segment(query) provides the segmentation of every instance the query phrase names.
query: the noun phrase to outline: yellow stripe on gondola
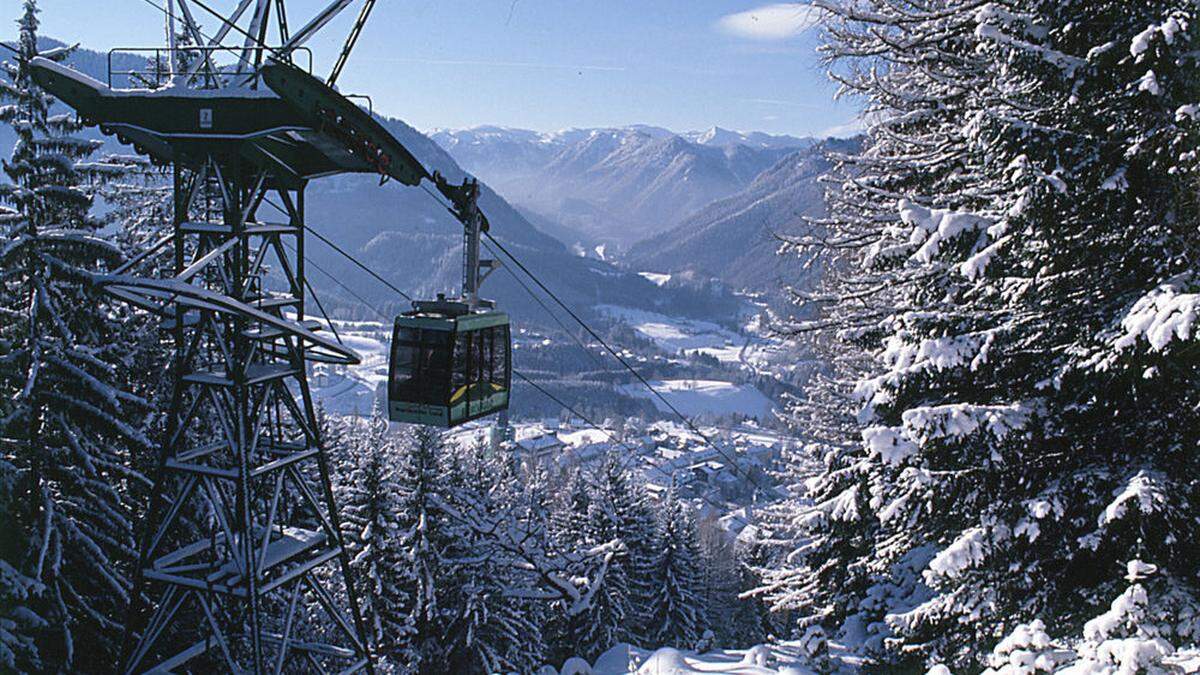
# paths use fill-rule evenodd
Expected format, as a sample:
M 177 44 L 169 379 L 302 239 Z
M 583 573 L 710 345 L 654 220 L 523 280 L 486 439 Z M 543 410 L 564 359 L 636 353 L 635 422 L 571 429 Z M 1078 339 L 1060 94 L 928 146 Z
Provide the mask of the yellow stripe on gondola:
M 494 392 L 503 391 L 504 387 L 502 385 L 495 383 L 490 382 L 486 383 L 473 383 L 461 387 L 453 393 L 450 399 L 450 403 L 453 404 L 466 393 L 469 388 L 479 386 L 482 384 L 486 384 L 490 386 Z

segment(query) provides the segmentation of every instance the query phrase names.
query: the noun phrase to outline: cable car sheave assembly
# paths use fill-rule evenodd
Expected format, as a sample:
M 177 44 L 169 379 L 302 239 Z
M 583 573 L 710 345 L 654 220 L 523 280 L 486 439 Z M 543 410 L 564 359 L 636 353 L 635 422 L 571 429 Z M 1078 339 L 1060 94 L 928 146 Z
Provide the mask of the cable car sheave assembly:
M 173 170 L 173 232 L 98 282 L 111 295 L 156 314 L 173 339 L 172 394 L 149 509 L 144 518 L 122 653 L 122 673 L 211 670 L 229 672 L 372 672 L 373 666 L 334 500 L 305 363 L 358 364 L 358 356 L 305 317 L 305 188 L 310 179 L 341 173 L 375 173 L 413 187 L 428 179 L 449 202 L 464 231 L 463 297 L 414 303 L 414 310 L 396 318 L 388 384 L 389 417 L 400 421 L 449 426 L 507 409 L 511 374 L 509 319 L 477 294 L 493 263 L 480 258 L 480 238 L 489 225 L 477 205 L 479 185 L 471 179 L 458 186 L 426 168 L 374 118 L 332 87 L 375 2 L 365 0 L 328 83 L 291 64 L 291 54 L 352 1 L 335 0 L 290 35 L 283 0 L 243 0 L 225 17 L 200 0 L 175 0 L 167 4 L 170 86 L 158 89 L 116 89 L 42 57 L 27 64 L 37 84 L 75 110 L 82 119 Z M 252 75 L 217 68 L 209 56 L 232 31 L 245 37 L 238 60 Z M 221 20 L 216 37 L 206 37 L 193 17 L 201 9 Z M 172 260 L 157 277 L 136 276 L 135 268 L 158 256 Z M 257 215 L 264 201 L 280 204 L 285 217 L 273 223 Z M 266 47 L 266 35 L 274 15 L 281 47 Z M 176 23 L 200 47 L 175 45 Z M 284 290 L 273 289 L 267 279 L 283 279 Z

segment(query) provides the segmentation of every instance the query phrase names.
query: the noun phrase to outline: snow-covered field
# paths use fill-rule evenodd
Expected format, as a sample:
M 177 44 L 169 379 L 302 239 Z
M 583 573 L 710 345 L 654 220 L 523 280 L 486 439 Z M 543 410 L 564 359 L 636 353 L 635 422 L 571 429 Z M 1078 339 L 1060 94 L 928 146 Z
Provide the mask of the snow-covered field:
M 773 403 L 753 386 L 715 380 L 677 379 L 650 380 L 651 385 L 681 412 L 689 417 L 706 413 L 719 415 L 736 413 L 754 417 L 763 417 L 770 413 Z M 651 400 L 658 409 L 664 412 L 672 412 L 665 404 L 639 383 L 621 385 L 620 390 L 627 395 Z
M 760 334 L 760 321 L 756 315 L 739 331 L 735 331 L 712 322 L 671 316 L 645 310 L 611 305 L 600 305 L 595 308 L 605 316 L 624 322 L 640 335 L 672 355 L 681 351 L 702 353 L 713 357 L 724 363 L 739 364 L 760 371 L 765 369 L 782 354 L 779 342 Z
M 658 286 L 663 286 L 670 281 L 672 275 L 668 274 L 649 272 L 639 272 L 638 274 Z
M 748 337 L 729 330 L 711 322 L 673 317 L 649 311 L 611 305 L 600 305 L 596 309 L 608 317 L 624 321 L 640 335 L 646 338 L 665 351 L 674 354 L 682 350 L 690 352 L 697 351 L 713 356 L 722 362 L 735 363 L 742 360 L 742 351 L 752 340 Z

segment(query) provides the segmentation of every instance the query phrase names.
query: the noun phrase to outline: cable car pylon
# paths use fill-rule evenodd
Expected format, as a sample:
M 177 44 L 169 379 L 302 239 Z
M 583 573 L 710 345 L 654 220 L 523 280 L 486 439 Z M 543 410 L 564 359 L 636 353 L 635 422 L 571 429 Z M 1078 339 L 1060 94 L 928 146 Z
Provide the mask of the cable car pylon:
M 98 281 L 109 293 L 157 315 L 173 341 L 172 394 L 149 509 L 141 521 L 139 550 L 120 666 L 121 672 L 373 672 L 372 660 L 330 482 L 329 467 L 307 375 L 308 362 L 355 364 L 359 357 L 305 318 L 305 188 L 312 178 L 346 172 L 377 173 L 411 186 L 430 177 L 420 163 L 375 120 L 325 83 L 292 64 L 292 54 L 353 1 L 335 0 L 289 36 L 283 0 L 241 0 L 231 16 L 221 16 L 201 0 L 173 0 L 164 11 L 169 17 L 168 86 L 155 90 L 114 88 L 108 85 L 43 58 L 29 64 L 36 82 L 91 123 L 162 165 L 173 165 L 173 232 L 144 255 Z M 137 265 L 170 250 L 169 272 L 153 277 L 137 276 Z M 217 16 L 222 22 L 214 39 L 201 32 L 193 7 Z M 269 222 L 258 215 L 268 196 L 284 206 L 285 218 Z M 340 70 L 370 11 L 361 12 L 339 60 Z M 280 47 L 264 44 L 274 4 Z M 233 31 L 245 38 L 244 44 L 225 46 L 220 41 Z M 174 45 L 175 23 L 193 44 Z M 219 66 L 221 53 L 234 56 L 233 66 Z

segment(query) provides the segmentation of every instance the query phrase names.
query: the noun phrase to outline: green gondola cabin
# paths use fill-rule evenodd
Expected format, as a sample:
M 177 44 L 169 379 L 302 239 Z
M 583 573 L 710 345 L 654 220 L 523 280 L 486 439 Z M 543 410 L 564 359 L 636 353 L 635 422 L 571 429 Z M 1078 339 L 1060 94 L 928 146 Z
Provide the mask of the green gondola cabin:
M 432 302 L 418 302 L 415 310 L 396 317 L 390 357 L 388 388 L 388 410 L 391 421 L 435 426 L 450 427 L 507 409 L 511 382 L 511 345 L 509 320 L 506 314 L 496 311 L 472 311 L 463 303 L 440 299 Z

